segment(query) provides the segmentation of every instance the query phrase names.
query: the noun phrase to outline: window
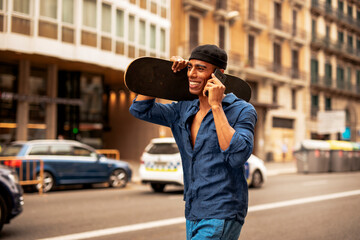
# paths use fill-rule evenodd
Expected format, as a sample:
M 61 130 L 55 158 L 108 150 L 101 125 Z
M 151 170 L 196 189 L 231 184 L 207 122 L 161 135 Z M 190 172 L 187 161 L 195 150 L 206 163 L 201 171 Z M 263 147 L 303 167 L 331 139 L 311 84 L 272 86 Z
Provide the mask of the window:
M 274 43 L 273 46 L 273 71 L 277 73 L 281 73 L 281 67 L 282 63 L 281 58 L 281 45 L 277 43 Z
M 326 44 L 329 44 L 330 42 L 330 26 L 328 25 L 326 25 L 325 34 L 325 38 Z
M 147 45 L 146 44 L 146 24 L 144 20 L 140 20 L 139 23 L 139 44 L 143 46 Z
M 150 48 L 154 50 L 156 49 L 156 26 L 152 24 L 150 26 Z
M 312 38 L 313 40 L 316 39 L 317 35 L 317 28 L 316 19 L 312 19 L 312 29 L 311 27 L 312 34 Z
M 347 79 L 345 89 L 346 87 L 346 89 L 351 91 L 352 89 L 351 78 L 352 80 L 352 71 L 351 67 L 348 67 L 347 70 Z
M 73 150 L 74 152 L 73 154 L 76 156 L 88 157 L 92 156 L 92 152 L 87 149 L 81 147 L 77 147 L 75 146 Z
M 273 117 L 273 127 L 276 128 L 283 128 L 292 129 L 294 128 L 293 124 L 294 126 L 294 121 L 293 119 L 289 119 L 283 118 Z
M 339 44 L 343 44 L 344 42 L 344 33 L 342 31 L 338 31 L 338 42 Z
M 339 13 L 343 13 L 344 11 L 344 2 L 342 0 L 338 0 L 338 11 Z
M 296 99 L 297 97 L 297 93 L 295 89 L 292 89 L 291 92 L 292 105 L 292 109 L 295 110 L 297 107 L 297 103 Z
M 97 17 L 96 19 L 97 14 L 96 7 L 96 0 L 84 0 L 83 3 L 83 25 L 89 27 L 96 28 L 96 23 Z
M 130 14 L 129 19 L 128 38 L 128 39 L 130 42 L 134 42 L 135 40 L 135 16 L 131 15 Z
M 49 155 L 49 146 L 47 145 L 41 145 L 37 146 L 33 146 L 28 155 Z
M 124 37 L 124 11 L 119 9 L 117 9 L 116 12 L 116 36 L 120 37 Z
M 275 104 L 277 104 L 278 100 L 278 87 L 274 85 L 272 88 L 272 102 Z
M 319 96 L 317 95 L 311 95 L 311 117 L 316 117 L 319 110 Z
M 2 63 L 0 65 L 0 88 L 2 93 L 6 92 L 13 93 L 18 93 L 17 87 L 18 65 L 9 65 Z M 16 117 L 17 101 L 12 99 L 4 99 L 0 98 L 0 123 L 16 123 Z M 1 128 L 1 133 L 7 133 L 8 137 L 11 137 L 10 131 L 17 131 L 13 128 Z
M 311 60 L 311 83 L 318 83 L 318 60 L 313 58 Z
M 161 36 L 160 36 L 161 38 L 160 41 L 161 39 L 160 44 L 160 49 L 162 52 L 166 52 L 166 31 L 165 29 L 161 29 L 160 32 Z
M 160 144 L 156 144 L 152 145 L 148 151 L 149 154 L 175 154 L 179 152 L 177 145 L 174 143 L 158 143 Z
M 337 88 L 342 89 L 344 89 L 345 85 L 344 78 L 344 69 L 340 66 L 338 66 L 337 69 Z
M 298 50 L 292 50 L 292 78 L 299 78 L 299 54 Z
M 199 18 L 192 16 L 189 17 L 189 21 L 190 25 L 189 28 L 190 34 L 189 32 L 190 37 L 189 38 L 189 45 L 190 51 L 194 48 L 199 45 Z
M 219 47 L 223 49 L 225 49 L 225 27 L 223 25 L 219 25 Z
M 351 5 L 348 5 L 347 12 L 348 15 L 351 19 L 353 16 L 353 9 Z
M 102 31 L 105 32 L 110 33 L 111 31 L 111 6 L 103 3 L 102 6 Z
M 56 19 L 57 17 L 57 0 L 41 0 L 40 3 L 40 15 L 42 16 Z
M 349 34 L 348 35 L 347 43 L 348 45 L 348 50 L 352 51 L 353 49 L 353 36 Z
M 42 68 L 33 68 L 35 67 L 31 68 L 31 72 L 29 82 L 29 95 L 34 96 L 46 96 L 47 94 L 46 90 L 47 88 L 47 70 Z M 29 103 L 29 123 L 33 123 L 44 124 L 45 122 L 46 103 L 42 102 L 31 102 L 33 103 Z
M 74 22 L 74 0 L 63 0 L 62 5 L 62 20 L 63 22 L 73 24 Z
M 293 10 L 293 18 L 292 31 L 294 37 L 297 33 L 297 11 L 295 10 Z
M 332 65 L 329 63 L 325 63 L 325 85 L 331 87 L 332 83 Z
M 255 58 L 254 54 L 255 56 L 255 37 L 253 35 L 249 35 L 248 38 L 248 65 L 252 67 L 254 67 L 255 59 L 253 58 Z
M 329 97 L 325 97 L 325 110 L 327 111 L 331 111 L 332 109 L 331 102 L 331 98 Z
M 30 15 L 30 0 L 14 0 L 13 5 L 13 11 L 16 12 L 28 15 Z
M 281 3 L 277 2 L 275 2 L 274 5 L 274 27 L 277 29 L 282 29 L 282 15 L 281 10 L 282 12 Z
M 71 146 L 67 145 L 53 145 L 50 147 L 50 151 L 51 155 L 57 155 L 68 156 L 72 156 L 73 154 L 73 150 Z

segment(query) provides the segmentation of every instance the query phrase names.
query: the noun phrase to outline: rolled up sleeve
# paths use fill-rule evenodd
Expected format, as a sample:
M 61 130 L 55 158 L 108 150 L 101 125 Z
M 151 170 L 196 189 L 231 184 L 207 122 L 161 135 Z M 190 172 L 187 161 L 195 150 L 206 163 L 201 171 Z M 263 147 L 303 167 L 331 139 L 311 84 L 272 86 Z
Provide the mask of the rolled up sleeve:
M 252 106 L 245 111 L 242 111 L 237 121 L 234 126 L 235 132 L 231 140 L 229 147 L 225 150 L 222 151 L 225 156 L 226 161 L 233 167 L 241 167 L 247 160 L 250 156 L 253 150 L 254 134 L 254 130 L 257 119 L 257 115 L 255 110 Z

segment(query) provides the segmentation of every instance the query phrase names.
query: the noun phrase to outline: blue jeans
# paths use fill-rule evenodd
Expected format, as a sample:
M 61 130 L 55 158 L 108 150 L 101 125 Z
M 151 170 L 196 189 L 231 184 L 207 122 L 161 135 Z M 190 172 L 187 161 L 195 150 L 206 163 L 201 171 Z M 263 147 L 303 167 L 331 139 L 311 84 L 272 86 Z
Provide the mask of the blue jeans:
M 238 221 L 234 220 L 210 219 L 209 220 L 203 219 L 205 220 L 194 221 L 186 220 L 186 239 L 189 240 L 238 240 L 242 227 L 242 226 Z

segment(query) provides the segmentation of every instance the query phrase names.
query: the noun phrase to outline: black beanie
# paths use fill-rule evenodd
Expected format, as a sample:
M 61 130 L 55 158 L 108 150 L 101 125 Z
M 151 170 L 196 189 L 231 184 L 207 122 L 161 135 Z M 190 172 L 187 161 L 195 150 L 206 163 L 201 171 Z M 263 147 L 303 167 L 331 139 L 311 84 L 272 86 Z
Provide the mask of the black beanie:
M 201 60 L 212 64 L 222 69 L 226 69 L 227 63 L 227 56 L 226 52 L 215 45 L 205 44 L 207 45 L 202 45 L 198 46 L 193 50 L 189 59 L 189 60 L 194 59 Z

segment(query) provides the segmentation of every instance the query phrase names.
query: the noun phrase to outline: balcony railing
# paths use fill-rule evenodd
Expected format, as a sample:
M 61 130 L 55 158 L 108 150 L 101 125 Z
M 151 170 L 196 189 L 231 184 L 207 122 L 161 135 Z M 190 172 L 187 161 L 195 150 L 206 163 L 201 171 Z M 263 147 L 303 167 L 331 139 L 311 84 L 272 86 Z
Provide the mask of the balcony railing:
M 347 94 L 359 95 L 360 93 L 360 85 L 355 85 L 349 82 L 346 82 L 342 80 L 336 80 L 326 76 L 321 76 L 314 74 L 311 77 L 311 85 L 312 87 L 316 87 L 321 89 L 326 90 L 337 92 L 341 92 Z M 335 85 L 332 84 L 334 83 Z
M 337 9 L 323 1 L 317 0 L 312 0 L 311 4 L 311 8 L 312 12 L 318 14 L 322 15 L 326 18 L 337 21 L 342 24 L 349 28 L 354 30 L 360 32 L 360 21 L 354 17 L 346 14 L 338 9 Z
M 266 28 L 267 28 L 268 23 L 268 19 L 266 15 L 267 14 L 263 14 L 260 12 L 256 11 L 252 11 L 250 12 L 246 10 L 242 10 L 242 16 L 244 16 L 244 23 L 245 27 L 249 28 L 249 29 L 257 31 L 261 31 Z
M 214 0 L 183 0 L 183 5 L 185 10 L 188 11 L 197 11 L 205 15 L 208 12 L 214 10 L 214 8 L 216 1 Z
M 359 61 L 360 63 L 360 49 L 356 49 L 356 48 L 350 45 L 344 44 L 346 43 L 332 41 L 325 37 L 321 37 L 313 36 L 311 41 L 312 47 L 318 48 L 323 50 L 328 51 L 334 54 L 337 54 L 352 60 Z

